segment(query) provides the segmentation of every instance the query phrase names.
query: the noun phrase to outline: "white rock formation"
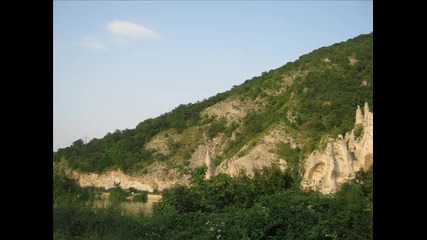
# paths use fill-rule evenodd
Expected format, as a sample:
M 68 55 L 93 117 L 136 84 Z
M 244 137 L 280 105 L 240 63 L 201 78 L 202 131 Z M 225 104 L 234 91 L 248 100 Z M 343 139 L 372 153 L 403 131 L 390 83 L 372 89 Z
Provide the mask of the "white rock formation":
M 357 106 L 356 115 L 355 125 L 362 124 L 363 122 L 363 114 L 360 108 L 360 106 Z
M 286 162 L 282 159 L 278 159 L 276 155 L 268 151 L 268 150 L 264 144 L 260 144 L 253 148 L 247 155 L 240 157 L 233 157 L 232 159 L 224 161 L 218 166 L 217 173 L 225 173 L 234 176 L 238 175 L 242 170 L 251 178 L 254 174 L 254 169 L 259 169 L 260 170 L 273 164 L 279 164 L 279 168 L 280 167 L 284 168 L 286 166 Z
M 209 151 L 209 148 L 207 148 L 206 152 L 205 163 L 207 167 L 207 169 L 205 177 L 206 179 L 210 179 L 211 177 L 215 175 L 215 169 L 216 167 L 214 163 L 213 162 L 212 157 Z
M 320 151 L 315 151 L 310 155 L 305 163 L 305 173 L 300 186 L 304 189 L 311 189 L 319 191 L 325 194 L 334 193 L 340 186 L 344 182 L 355 177 L 355 173 L 361 169 L 366 170 L 373 164 L 373 114 L 369 109 L 369 105 L 365 103 L 363 114 L 359 106 L 356 111 L 356 116 L 355 127 L 351 132 L 346 134 L 344 138 L 340 135 L 335 139 L 329 138 L 325 149 Z M 357 131 L 363 131 L 358 135 Z M 362 130 L 356 130 L 361 127 Z
M 119 183 L 121 188 L 126 189 L 132 187 L 141 190 L 152 192 L 156 190 L 162 191 L 162 190 L 173 186 L 177 184 L 188 185 L 190 176 L 188 175 L 184 175 L 177 170 L 172 169 L 163 163 L 154 163 L 148 168 L 148 173 L 143 175 L 133 176 L 124 173 L 120 170 L 107 171 L 107 172 L 101 174 L 93 173 L 83 173 L 75 170 L 71 170 L 65 167 L 67 174 L 71 177 L 78 180 L 79 185 L 83 187 L 90 186 L 99 187 L 107 189 L 113 188 L 117 182 Z
M 149 185 L 144 183 L 139 179 L 129 176 L 125 174 L 122 171 L 119 170 L 115 171 L 109 171 L 105 173 L 101 174 L 91 173 L 81 173 L 76 171 L 72 171 L 71 175 L 78 180 L 79 185 L 83 187 L 92 186 L 96 187 L 100 187 L 108 189 L 115 187 L 115 184 L 120 184 L 120 187 L 126 189 L 132 187 L 136 189 L 151 192 L 153 192 L 153 188 Z
M 363 129 L 363 133 L 361 137 L 356 138 L 355 133 L 355 129 L 353 129 L 351 133 L 346 135 L 346 141 L 348 141 L 348 145 L 351 152 L 354 153 L 355 157 L 358 161 L 355 161 L 354 163 L 357 169 L 356 171 L 362 168 L 366 170 L 373 164 L 373 113 L 369 111 L 369 107 L 367 103 L 365 103 L 364 108 L 364 114 L 362 122 Z
M 216 174 L 221 173 L 225 173 L 234 176 L 238 175 L 243 170 L 249 177 L 253 177 L 255 169 L 261 170 L 266 167 L 276 164 L 284 171 L 287 166 L 286 159 L 282 159 L 275 154 L 277 144 L 281 142 L 289 144 L 293 148 L 298 146 L 295 139 L 291 137 L 283 126 L 278 125 L 271 128 L 262 138 L 259 143 L 244 155 L 239 157 L 239 153 L 246 152 L 249 146 L 244 146 L 233 158 L 224 160 L 216 169 Z

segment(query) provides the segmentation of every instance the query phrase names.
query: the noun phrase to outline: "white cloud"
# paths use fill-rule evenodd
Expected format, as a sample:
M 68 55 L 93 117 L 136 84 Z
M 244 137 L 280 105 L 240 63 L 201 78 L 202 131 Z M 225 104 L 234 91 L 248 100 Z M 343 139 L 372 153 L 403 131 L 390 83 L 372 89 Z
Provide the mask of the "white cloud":
M 107 50 L 107 47 L 105 45 L 95 38 L 91 37 L 83 37 L 83 41 L 82 43 L 84 47 L 96 50 L 101 50 L 99 51 L 106 50 Z
M 117 35 L 126 39 L 134 40 L 135 39 L 144 39 L 153 40 L 160 39 L 160 35 L 158 34 L 154 31 L 146 27 L 131 22 L 125 21 L 116 20 L 107 24 L 107 30 Z

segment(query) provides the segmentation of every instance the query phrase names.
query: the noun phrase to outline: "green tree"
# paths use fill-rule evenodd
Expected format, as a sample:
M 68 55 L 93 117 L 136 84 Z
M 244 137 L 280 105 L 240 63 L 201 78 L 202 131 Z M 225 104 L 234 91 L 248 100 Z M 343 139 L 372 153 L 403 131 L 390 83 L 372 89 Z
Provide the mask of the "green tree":
M 174 207 L 177 211 L 181 213 L 185 213 L 194 211 L 198 209 L 197 203 L 199 202 L 196 195 L 191 192 L 184 186 L 179 185 L 174 187 L 167 189 L 163 191 L 162 204 Z

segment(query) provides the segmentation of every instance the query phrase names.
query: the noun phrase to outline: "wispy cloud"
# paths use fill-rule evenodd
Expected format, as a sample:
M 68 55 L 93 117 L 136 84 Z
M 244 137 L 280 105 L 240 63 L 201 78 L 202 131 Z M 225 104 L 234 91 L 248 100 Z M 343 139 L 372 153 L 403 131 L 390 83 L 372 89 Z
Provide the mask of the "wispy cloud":
M 107 47 L 97 39 L 92 37 L 85 36 L 82 40 L 82 44 L 84 47 L 96 50 L 101 51 L 107 50 Z
M 161 38 L 159 34 L 158 34 L 154 31 L 146 27 L 131 22 L 125 21 L 116 20 L 107 24 L 107 30 L 125 39 L 132 40 L 141 39 L 154 40 L 159 39 Z

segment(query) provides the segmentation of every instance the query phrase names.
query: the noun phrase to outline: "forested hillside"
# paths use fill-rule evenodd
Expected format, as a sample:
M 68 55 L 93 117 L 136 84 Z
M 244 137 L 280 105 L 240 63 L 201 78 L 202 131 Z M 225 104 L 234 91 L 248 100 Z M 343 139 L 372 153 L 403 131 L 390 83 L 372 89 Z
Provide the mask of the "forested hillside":
M 227 91 L 196 103 L 180 105 L 173 110 L 158 117 L 141 122 L 133 129 L 118 130 L 85 144 L 80 138 L 70 146 L 54 152 L 53 193 L 53 239 L 299 239 L 373 239 L 373 130 L 373 32 L 311 52 L 277 69 L 264 72 Z M 124 202 L 147 202 L 148 191 L 162 200 L 154 204 L 152 213 L 141 212 L 135 215 L 127 215 L 120 206 Z M 96 204 L 108 195 L 109 204 L 102 207 Z M 312 187 L 335 187 L 321 193 Z M 308 176 L 306 188 L 301 190 L 302 177 Z M 124 190 L 120 184 L 137 184 Z M 137 185 L 151 190 L 135 189 Z M 106 182 L 114 186 L 107 189 Z
M 58 150 L 54 155 L 54 162 L 66 161 L 71 168 L 86 172 L 103 172 L 107 170 L 120 169 L 127 173 L 139 172 L 143 173 L 148 171 L 148 167 L 155 162 L 160 162 L 190 170 L 191 162 L 197 147 L 216 138 L 223 137 L 219 140 L 223 146 L 222 150 L 216 153 L 215 157 L 218 164 L 237 155 L 244 156 L 249 150 L 242 151 L 245 146 L 253 147 L 259 143 L 260 137 L 273 127 L 279 125 L 287 128 L 287 133 L 297 141 L 297 148 L 292 148 L 297 163 L 318 147 L 320 140 L 325 135 L 335 136 L 349 131 L 353 128 L 356 107 L 367 102 L 373 112 L 372 96 L 373 92 L 373 32 L 328 47 L 324 47 L 302 56 L 294 62 L 290 62 L 279 68 L 264 72 L 227 91 L 199 102 L 180 105 L 173 110 L 156 118 L 144 120 L 133 129 L 117 130 L 99 139 L 92 139 L 87 145 L 80 139 L 75 141 L 71 146 Z M 146 147 L 156 135 L 168 137 L 167 147 L 168 151 L 162 152 L 155 148 Z M 233 110 L 244 112 L 239 115 L 208 111 L 222 105 Z M 286 144 L 280 144 L 275 155 L 290 153 L 290 146 Z

